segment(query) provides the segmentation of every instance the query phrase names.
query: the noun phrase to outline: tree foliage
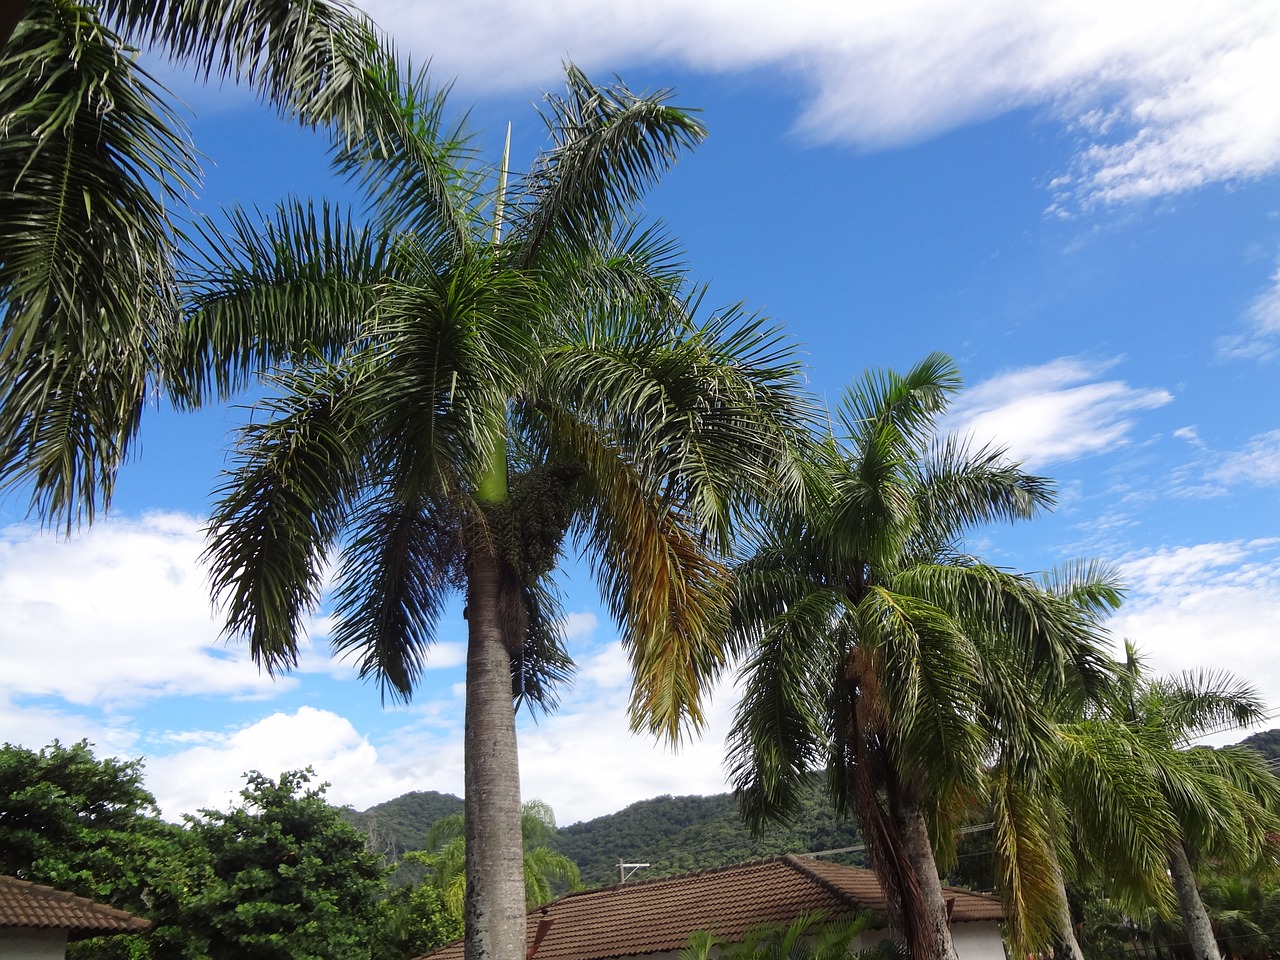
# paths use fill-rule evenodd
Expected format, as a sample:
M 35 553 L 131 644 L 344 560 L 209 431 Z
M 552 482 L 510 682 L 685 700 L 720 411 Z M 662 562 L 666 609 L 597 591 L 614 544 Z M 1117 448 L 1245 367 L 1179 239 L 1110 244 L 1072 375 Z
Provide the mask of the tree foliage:
M 368 960 L 374 941 L 384 873 L 380 859 L 365 849 L 364 838 L 324 801 L 324 786 L 310 787 L 311 771 L 292 771 L 275 780 L 256 772 L 249 774 L 238 805 L 227 811 L 206 810 L 186 818 L 185 842 L 180 856 L 157 877 L 152 910 L 156 956 L 193 960 Z
M 143 785 L 141 760 L 96 759 L 87 740 L 66 746 L 56 741 L 38 751 L 7 743 L 0 747 L 0 873 L 45 884 L 144 916 L 148 910 L 148 893 L 159 865 L 171 859 L 183 840 L 180 829 L 159 819 L 153 797 Z M 81 959 L 132 956 L 143 948 L 141 936 L 91 938 L 72 945 L 72 955 Z

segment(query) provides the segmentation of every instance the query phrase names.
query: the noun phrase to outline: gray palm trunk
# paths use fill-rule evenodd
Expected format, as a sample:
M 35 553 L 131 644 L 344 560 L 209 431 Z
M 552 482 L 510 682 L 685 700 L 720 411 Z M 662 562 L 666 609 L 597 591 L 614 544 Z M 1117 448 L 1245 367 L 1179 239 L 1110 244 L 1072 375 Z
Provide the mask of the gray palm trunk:
M 518 760 L 511 676 L 511 655 L 507 641 L 509 626 L 504 620 L 503 586 L 499 558 L 483 546 L 470 552 L 467 574 L 467 598 L 468 642 L 466 688 L 464 815 L 467 887 L 465 899 L 466 960 L 523 960 L 526 949 L 525 897 Z
M 1175 838 L 1168 846 L 1168 860 L 1171 880 L 1176 894 L 1187 940 L 1192 950 L 1195 960 L 1223 960 L 1207 912 L 1198 890 L 1193 869 L 1182 841 Z
M 1053 857 L 1052 864 L 1054 885 L 1057 896 L 1057 902 L 1055 914 L 1055 933 L 1063 949 L 1064 960 L 1084 960 L 1083 953 L 1076 936 L 1063 874 L 1057 859 Z
M 937 868 L 930 837 L 923 814 L 918 805 L 904 802 L 899 817 L 904 847 L 919 886 L 922 911 L 918 921 L 921 926 L 922 939 L 928 946 L 928 956 L 913 960 L 958 960 L 951 933 L 947 906 Z

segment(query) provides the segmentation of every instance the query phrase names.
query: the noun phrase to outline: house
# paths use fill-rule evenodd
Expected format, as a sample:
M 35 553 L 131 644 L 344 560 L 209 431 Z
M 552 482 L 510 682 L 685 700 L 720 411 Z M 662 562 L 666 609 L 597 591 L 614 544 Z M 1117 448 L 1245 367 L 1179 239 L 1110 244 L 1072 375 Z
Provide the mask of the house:
M 0 876 L 0 959 L 5 960 L 62 960 L 69 941 L 100 935 L 137 932 L 150 927 L 150 921 L 88 899 L 8 876 Z
M 884 917 L 887 905 L 880 885 L 873 872 L 815 859 L 788 855 L 766 860 L 570 894 L 528 915 L 526 960 L 672 960 L 696 930 L 708 930 L 724 940 L 737 941 L 750 928 L 764 924 L 788 924 L 803 915 L 820 911 L 830 918 L 871 910 Z M 954 941 L 960 960 L 1006 960 L 1000 930 L 1003 913 L 1001 902 L 992 896 L 946 886 Z M 427 955 L 433 960 L 461 960 L 463 952 L 461 941 Z M 881 928 L 864 934 L 860 947 L 876 945 L 887 933 Z

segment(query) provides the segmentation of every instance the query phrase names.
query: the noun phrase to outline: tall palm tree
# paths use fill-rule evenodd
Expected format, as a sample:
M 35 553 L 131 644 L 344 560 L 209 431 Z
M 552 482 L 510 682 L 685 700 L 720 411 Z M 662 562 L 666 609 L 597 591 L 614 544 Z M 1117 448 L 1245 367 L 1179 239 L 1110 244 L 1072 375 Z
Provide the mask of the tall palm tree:
M 339 0 L 157 0 L 33 0 L 0 8 L 0 347 L 0 488 L 22 488 L 42 520 L 70 525 L 109 504 L 116 472 L 136 434 L 145 400 L 157 383 L 160 361 L 177 316 L 174 264 L 184 208 L 199 182 L 197 155 L 163 91 L 137 60 L 137 47 L 148 47 L 201 77 L 248 82 L 283 114 L 309 125 L 331 124 L 339 141 L 401 122 L 385 92 L 384 76 L 398 68 L 367 19 Z
M 246 427 L 210 522 L 208 557 L 230 634 L 247 637 L 254 657 L 273 672 L 294 665 L 305 614 L 321 600 L 330 552 L 339 548 L 334 643 L 392 698 L 412 695 L 448 594 L 462 592 L 468 626 L 465 755 L 468 956 L 509 960 L 523 957 L 524 923 L 519 791 L 513 701 L 548 707 L 570 665 L 561 641 L 554 575 L 567 536 L 580 544 L 623 634 L 635 675 L 632 724 L 676 739 L 701 721 L 702 684 L 724 663 L 725 570 L 715 556 L 728 545 L 733 519 L 761 496 L 800 490 L 788 467 L 808 410 L 796 391 L 798 368 L 776 334 L 734 309 L 700 321 L 668 240 L 631 220 L 641 194 L 704 130 L 688 113 L 669 105 L 666 91 L 638 96 L 619 84 L 598 87 L 571 66 L 565 94 L 544 100 L 550 142 L 529 173 L 509 184 L 505 159 L 496 171 L 478 167 L 470 144 L 444 123 L 444 99 L 410 84 L 402 88 L 405 138 L 356 142 L 342 159 L 370 190 L 376 220 L 362 227 L 324 207 L 289 204 L 264 228 L 244 214 L 210 244 L 187 330 L 183 388 L 196 400 L 211 389 L 232 390 L 252 371 L 283 360 L 262 418 Z
M 949 826 L 979 791 L 990 744 L 983 720 L 992 703 L 1004 705 L 999 718 L 1009 736 L 1035 737 L 1038 712 L 1012 709 L 1030 699 L 1018 693 L 1036 664 L 1049 691 L 1101 683 L 1108 672 L 1095 621 L 1074 604 L 1040 588 L 1031 579 L 984 564 L 961 552 L 960 537 L 977 523 L 1028 518 L 1053 500 L 1049 482 L 1020 470 L 998 451 L 937 439 L 937 424 L 960 380 L 950 359 L 932 354 L 906 374 L 868 375 L 847 393 L 835 416 L 843 436 L 828 439 L 804 510 L 772 518 L 752 556 L 739 566 L 734 616 L 744 663 L 744 691 L 730 737 L 731 772 L 746 813 L 754 822 L 788 814 L 811 767 L 825 765 L 830 789 L 839 806 L 855 813 L 899 926 L 917 960 L 955 960 L 933 846 L 949 843 Z

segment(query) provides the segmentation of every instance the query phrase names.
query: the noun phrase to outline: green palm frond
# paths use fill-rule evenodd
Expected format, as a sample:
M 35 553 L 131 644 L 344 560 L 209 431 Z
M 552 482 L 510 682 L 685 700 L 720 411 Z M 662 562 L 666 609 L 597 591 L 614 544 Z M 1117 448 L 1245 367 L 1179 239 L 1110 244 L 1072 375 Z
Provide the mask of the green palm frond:
M 939 608 L 912 595 L 872 587 L 857 608 L 858 633 L 861 644 L 876 663 L 882 701 L 892 707 L 891 746 L 901 776 L 910 781 L 947 783 L 971 778 L 984 746 L 972 710 L 978 695 L 977 657 L 970 638 Z
M 177 299 L 171 282 L 174 238 L 165 203 L 179 203 L 197 179 L 196 160 L 181 125 L 163 103 L 160 89 L 91 7 L 66 0 L 35 0 L 4 50 L 0 65 L 0 293 L 4 315 L 0 335 L 0 464 L 4 484 L 29 487 L 33 508 L 42 518 L 70 524 L 109 503 L 116 472 L 135 433 L 155 362 L 173 325 Z
M 282 398 L 261 403 L 270 419 L 241 427 L 235 461 L 218 492 L 218 502 L 208 522 L 209 544 L 204 555 L 210 566 L 213 595 L 223 604 L 227 635 L 247 637 L 254 659 L 272 673 L 294 667 L 303 617 L 318 605 L 324 585 L 325 557 L 341 530 L 364 473 L 358 436 L 363 424 L 353 421 L 348 400 L 354 385 L 342 371 L 322 368 L 319 372 L 302 372 L 281 376 L 278 381 L 287 390 Z
M 954 361 L 941 353 L 932 353 L 903 375 L 889 370 L 870 370 L 847 389 L 835 412 L 837 421 L 843 428 L 852 447 L 859 450 L 876 437 L 887 438 L 900 456 L 910 459 L 935 432 L 937 419 L 946 408 L 950 397 L 958 391 L 962 382 Z
M 740 694 L 726 748 L 729 772 L 744 818 L 757 830 L 768 821 L 783 821 L 797 811 L 813 769 L 821 765 L 829 749 L 825 717 L 821 708 L 834 676 L 841 668 L 844 651 L 838 641 L 839 631 L 832 628 L 844 602 L 830 591 L 815 591 L 788 604 L 785 616 L 770 618 L 741 668 Z
M 999 521 L 1017 521 L 1031 519 L 1041 510 L 1051 508 L 1056 500 L 1053 482 L 1046 478 L 1027 474 L 1007 458 L 1003 449 L 990 447 L 972 450 L 967 442 L 954 437 L 946 437 L 923 456 L 917 504 L 921 524 L 925 531 L 935 532 L 945 540 L 977 525 Z
M 100 0 L 105 18 L 132 43 L 153 47 L 176 64 L 190 68 L 206 82 L 231 80 L 248 84 L 283 113 L 310 125 L 331 124 L 348 137 L 379 129 L 385 110 L 385 77 L 397 74 L 395 64 L 371 21 L 350 4 L 336 0 L 315 0 L 305 3 L 277 3 L 266 0 Z
M 705 128 L 686 111 L 669 105 L 670 90 L 636 95 L 619 82 L 606 86 L 595 85 L 575 66 L 566 67 L 566 92 L 562 95 L 546 94 L 544 115 L 552 142 L 516 191 L 514 243 L 519 263 L 529 267 L 544 257 L 543 245 L 561 243 L 582 249 L 613 233 L 644 193 L 679 156 L 705 139 Z
M 376 678 L 384 701 L 389 696 L 408 701 L 420 677 L 428 649 L 435 640 L 435 630 L 447 598 L 461 587 L 463 576 L 463 553 L 456 505 L 426 500 L 403 502 L 389 492 L 361 504 L 351 515 L 356 534 L 344 548 L 336 579 L 335 611 L 337 624 L 331 640 L 335 651 L 356 657 L 361 678 Z
M 1118 571 L 1108 563 L 1095 559 L 1072 560 L 1047 572 L 1041 578 L 1041 585 L 1049 592 L 1068 601 L 1083 611 L 1099 619 L 1105 618 L 1117 610 L 1123 601 L 1125 587 Z
M 466 117 L 451 119 L 448 113 L 449 86 L 433 89 L 424 70 L 415 74 L 410 66 L 402 69 L 392 60 L 381 79 L 388 116 L 379 116 L 377 125 L 364 136 L 341 145 L 335 154 L 335 166 L 361 187 L 380 223 L 388 229 L 413 238 L 425 245 L 443 244 L 450 253 L 460 253 L 479 238 L 479 214 L 485 202 L 485 172 L 475 166 L 477 152 L 466 129 Z
M 1201 670 L 1153 680 L 1147 684 L 1138 701 L 1139 715 L 1155 726 L 1170 733 L 1178 744 L 1184 744 L 1204 732 L 1228 726 L 1244 729 L 1269 717 L 1265 704 L 1257 690 L 1245 681 L 1223 671 Z
M 1081 720 L 1063 724 L 1057 731 L 1059 753 L 1053 766 L 1052 783 L 1069 813 L 1073 836 L 1083 850 L 1082 864 L 1089 868 L 1086 872 L 1104 882 L 1110 895 L 1136 913 L 1153 906 L 1166 915 L 1172 908 L 1172 891 L 1167 878 L 1166 846 L 1170 837 L 1179 835 L 1180 829 L 1153 776 L 1160 757 L 1148 742 L 1127 727 L 1102 720 Z
M 166 366 L 172 396 L 181 404 L 199 405 L 211 392 L 224 399 L 276 366 L 314 351 L 335 358 L 369 329 L 382 292 L 395 276 L 397 263 L 409 254 L 332 206 L 293 201 L 279 206 L 271 215 L 232 209 L 222 229 L 205 219 L 200 227 L 202 242 L 188 257 L 185 267 L 188 297 L 185 321 L 171 341 Z

